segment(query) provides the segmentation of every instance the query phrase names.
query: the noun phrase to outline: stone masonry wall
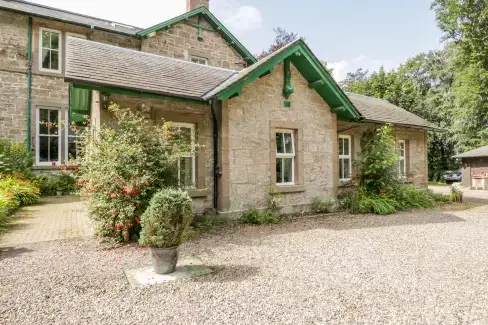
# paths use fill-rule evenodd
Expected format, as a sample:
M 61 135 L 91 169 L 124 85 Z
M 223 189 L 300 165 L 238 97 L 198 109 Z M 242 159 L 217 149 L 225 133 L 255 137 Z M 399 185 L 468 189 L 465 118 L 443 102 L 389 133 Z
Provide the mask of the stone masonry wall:
M 284 199 L 282 203 L 284 207 L 309 205 L 314 197 L 320 195 L 333 196 L 336 183 L 337 163 L 336 118 L 322 98 L 313 90 L 308 87 L 308 83 L 292 64 L 292 84 L 295 91 L 290 98 L 292 104 L 291 108 L 285 108 L 282 92 L 284 79 L 283 64 L 279 64 L 270 75 L 257 80 L 244 88 L 242 95 L 229 100 L 223 109 L 223 132 L 228 133 L 224 136 L 228 141 L 228 147 L 222 150 L 229 150 L 228 173 L 224 168 L 222 195 L 228 194 L 228 211 L 237 211 L 252 208 L 265 208 L 270 185 L 277 183 L 272 176 L 273 163 L 269 154 L 276 137 L 271 132 L 271 123 L 293 123 L 302 125 L 303 139 L 302 147 L 303 153 L 302 169 L 303 191 L 284 194 Z
M 407 174 L 409 177 L 408 181 L 418 186 L 423 187 L 427 186 L 428 179 L 427 140 L 427 131 L 420 129 L 402 127 L 398 126 L 393 126 L 392 135 L 398 140 L 405 140 L 407 145 L 407 150 L 406 154 L 407 162 Z M 350 129 L 340 133 L 340 134 L 352 136 L 353 160 L 357 158 L 361 150 L 360 142 L 363 133 L 369 130 L 373 130 L 381 125 L 370 123 L 364 123 L 359 126 Z M 337 126 L 338 130 L 344 129 L 350 127 L 356 126 L 358 124 L 339 121 Z M 353 167 L 353 176 L 357 176 L 357 169 Z
M 189 61 L 190 55 L 207 58 L 209 65 L 234 70 L 240 70 L 246 67 L 246 63 L 236 51 L 225 40 L 217 31 L 213 32 L 211 31 L 203 30 L 203 41 L 198 40 L 198 28 L 188 25 L 188 23 L 197 24 L 198 22 L 196 16 L 185 23 L 180 23 L 173 26 L 168 30 L 164 31 L 158 31 L 155 36 L 151 37 L 142 41 L 142 51 Z M 210 27 L 208 23 L 202 20 L 202 25 Z
M 198 154 L 196 160 L 196 187 L 197 191 L 190 191 L 190 194 L 193 198 L 194 208 L 197 213 L 204 213 L 206 209 L 213 209 L 213 152 L 212 129 L 212 117 L 210 107 L 203 105 L 181 102 L 139 98 L 138 97 L 122 95 L 111 95 L 110 100 L 117 104 L 122 108 L 129 108 L 144 112 L 148 118 L 159 124 L 163 119 L 166 121 L 196 124 L 196 141 L 204 147 Z M 102 123 L 106 122 L 109 115 L 102 114 Z

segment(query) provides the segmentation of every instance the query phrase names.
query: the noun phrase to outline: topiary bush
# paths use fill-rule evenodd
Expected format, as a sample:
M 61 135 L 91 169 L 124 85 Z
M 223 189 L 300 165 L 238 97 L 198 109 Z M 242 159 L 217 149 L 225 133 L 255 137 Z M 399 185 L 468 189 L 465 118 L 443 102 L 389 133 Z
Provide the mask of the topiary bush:
M 257 225 L 274 223 L 278 223 L 280 219 L 278 214 L 275 212 L 268 210 L 264 211 L 260 211 L 256 209 L 251 209 L 245 212 L 244 212 L 240 219 L 240 222 L 246 224 L 252 224 Z
M 139 241 L 141 245 L 159 248 L 168 248 L 180 245 L 182 241 L 183 235 L 192 222 L 194 216 L 192 208 L 192 200 L 185 191 L 168 189 L 156 193 L 152 198 L 148 207 L 141 217 L 141 235 Z
M 329 213 L 333 211 L 334 206 L 335 202 L 332 198 L 323 196 L 318 196 L 320 197 L 314 197 L 312 201 L 312 211 L 315 213 Z

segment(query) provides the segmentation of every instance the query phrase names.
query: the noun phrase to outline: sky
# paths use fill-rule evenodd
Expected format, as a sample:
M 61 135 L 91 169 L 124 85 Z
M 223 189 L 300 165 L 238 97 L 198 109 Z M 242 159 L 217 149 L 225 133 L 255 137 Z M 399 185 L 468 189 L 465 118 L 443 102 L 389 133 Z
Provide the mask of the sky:
M 319 59 L 327 61 L 334 70 L 334 78 L 338 81 L 343 80 L 348 72 L 353 72 L 360 68 L 376 71 L 382 65 L 388 70 L 396 67 L 402 62 L 418 53 L 440 48 L 441 31 L 436 26 L 434 13 L 430 9 L 430 0 L 266 0 L 210 0 L 210 9 L 251 52 L 256 54 L 271 44 L 274 38 L 273 28 L 282 27 L 291 32 L 295 32 L 305 39 Z M 139 0 L 137 2 L 114 0 L 31 0 L 29 1 L 144 28 L 154 25 L 185 12 L 186 8 L 186 0 Z

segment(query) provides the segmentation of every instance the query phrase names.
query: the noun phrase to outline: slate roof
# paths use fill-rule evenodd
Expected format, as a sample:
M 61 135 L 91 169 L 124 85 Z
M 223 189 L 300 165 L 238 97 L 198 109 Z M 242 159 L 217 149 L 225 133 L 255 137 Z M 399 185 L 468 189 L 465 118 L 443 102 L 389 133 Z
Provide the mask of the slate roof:
M 461 154 L 454 156 L 454 158 L 473 158 L 484 157 L 488 157 L 488 146 L 484 146 Z
M 346 92 L 346 94 L 361 114 L 365 121 L 380 122 L 384 123 L 386 122 L 408 126 L 419 127 L 429 129 L 442 129 L 414 114 L 385 100 L 375 98 L 353 93 Z
M 0 9 L 4 9 L 27 14 L 37 17 L 71 23 L 83 26 L 90 28 L 92 26 L 98 29 L 125 34 L 131 36 L 136 36 L 137 33 L 143 30 L 142 28 L 132 26 L 125 24 L 110 21 L 85 15 L 75 13 L 38 4 L 17 0 L 0 0 Z
M 84 84 L 114 87 L 164 95 L 194 99 L 202 99 L 203 95 L 220 84 L 233 75 L 235 71 L 198 64 L 190 62 L 113 46 L 68 36 L 67 41 L 66 68 L 65 80 Z

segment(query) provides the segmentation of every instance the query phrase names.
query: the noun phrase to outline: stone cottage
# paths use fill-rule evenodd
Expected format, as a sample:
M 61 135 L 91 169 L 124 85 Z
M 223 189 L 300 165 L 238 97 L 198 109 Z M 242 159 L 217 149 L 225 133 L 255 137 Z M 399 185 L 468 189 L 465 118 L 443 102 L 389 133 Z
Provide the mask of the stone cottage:
M 94 125 L 100 125 L 110 117 L 107 107 L 109 102 L 144 111 L 148 118 L 158 124 L 163 118 L 190 135 L 192 140 L 207 147 L 204 153 L 181 158 L 179 168 L 188 178 L 189 192 L 199 213 L 211 208 L 228 215 L 253 207 L 265 207 L 269 191 L 284 193 L 283 212 L 307 210 L 313 197 L 320 195 L 335 196 L 340 185 L 354 177 L 353 160 L 360 151 L 361 133 L 387 122 L 394 124 L 394 133 L 398 142 L 401 174 L 416 185 L 425 186 L 427 181 L 427 132 L 437 128 L 423 119 L 385 101 L 343 92 L 304 41 L 297 40 L 259 62 L 209 10 L 209 0 L 187 0 L 187 13 L 145 29 L 17 0 L 0 0 L 0 136 L 26 142 L 36 159 L 34 168 L 44 170 L 56 168 L 77 153 L 76 135 L 71 133 L 67 125 L 80 122 L 87 114 Z

